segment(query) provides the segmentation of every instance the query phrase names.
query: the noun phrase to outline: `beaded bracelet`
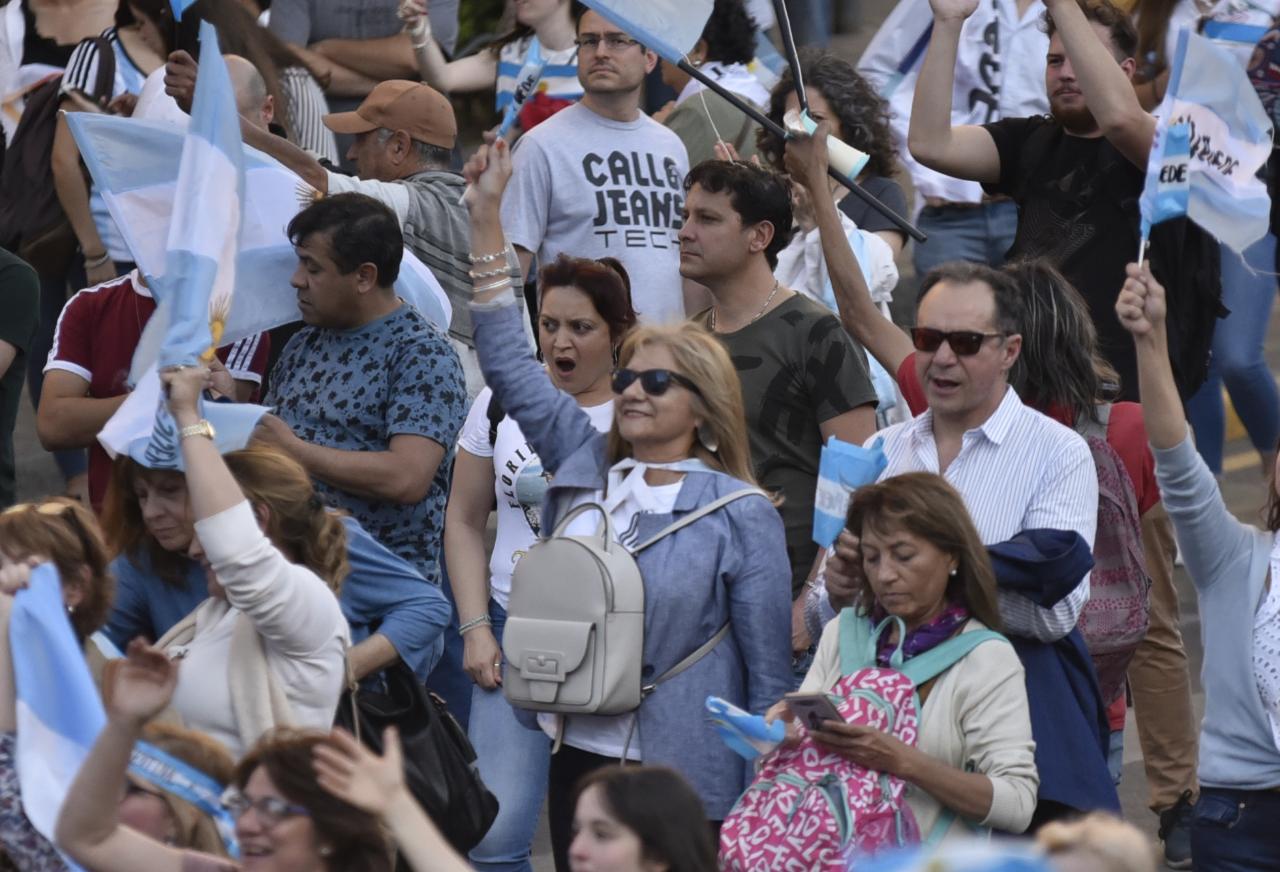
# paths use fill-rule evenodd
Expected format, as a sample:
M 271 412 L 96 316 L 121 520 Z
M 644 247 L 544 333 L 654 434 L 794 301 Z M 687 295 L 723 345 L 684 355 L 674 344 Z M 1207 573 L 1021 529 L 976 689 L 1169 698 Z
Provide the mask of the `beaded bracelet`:
M 482 625 L 491 626 L 492 622 L 489 614 L 482 614 L 482 615 L 461 625 L 458 630 L 459 636 L 463 635 L 470 630 Z
M 507 249 L 505 248 L 500 251 L 479 256 L 473 253 L 468 254 L 471 264 L 486 264 L 497 260 L 507 254 Z
M 472 270 L 468 273 L 473 280 L 481 280 L 503 275 L 509 275 L 510 271 L 509 265 L 504 265 L 490 270 L 480 271 Z

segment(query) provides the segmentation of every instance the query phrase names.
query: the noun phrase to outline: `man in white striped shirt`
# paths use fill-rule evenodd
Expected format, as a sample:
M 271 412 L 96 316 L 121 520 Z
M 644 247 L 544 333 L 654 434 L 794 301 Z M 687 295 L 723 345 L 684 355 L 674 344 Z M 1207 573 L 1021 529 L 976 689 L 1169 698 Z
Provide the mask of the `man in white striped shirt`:
M 1008 374 L 1021 350 L 1022 303 L 1019 288 L 1009 276 L 981 265 L 954 262 L 930 273 L 922 287 L 914 333 L 916 372 L 929 403 L 929 410 L 913 420 L 888 427 L 870 441 L 880 437 L 889 463 L 881 478 L 922 470 L 941 474 L 960 492 L 985 544 L 996 544 L 1028 529 L 1047 528 L 1076 531 L 1093 546 L 1098 498 L 1096 470 L 1086 441 L 1072 430 L 1023 404 L 1008 382 Z M 1040 607 L 1023 596 L 1000 590 L 999 605 L 1008 632 L 1050 642 L 1070 633 L 1090 595 L 1088 575 L 1068 596 L 1050 608 Z M 847 547 L 837 549 L 825 569 L 831 608 L 847 606 L 855 583 Z

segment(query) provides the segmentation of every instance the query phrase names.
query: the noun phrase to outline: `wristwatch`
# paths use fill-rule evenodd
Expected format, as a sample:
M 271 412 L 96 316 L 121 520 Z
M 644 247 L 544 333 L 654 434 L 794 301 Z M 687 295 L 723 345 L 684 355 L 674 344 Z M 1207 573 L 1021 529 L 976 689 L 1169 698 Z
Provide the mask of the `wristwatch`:
M 215 437 L 215 430 L 209 421 L 203 419 L 194 424 L 181 428 L 178 433 L 180 440 L 195 436 L 201 436 L 213 441 Z

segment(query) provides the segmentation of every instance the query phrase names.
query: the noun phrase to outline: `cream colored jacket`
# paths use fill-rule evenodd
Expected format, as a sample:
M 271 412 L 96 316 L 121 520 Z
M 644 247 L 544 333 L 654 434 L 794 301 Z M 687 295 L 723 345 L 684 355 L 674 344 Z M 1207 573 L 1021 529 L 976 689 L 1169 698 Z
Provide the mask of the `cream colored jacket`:
M 992 807 L 985 818 L 972 824 L 1019 834 L 1027 828 L 1034 812 L 1039 781 L 1036 766 L 1023 668 L 1012 646 L 1006 641 L 989 641 L 979 646 L 936 679 L 921 709 L 918 746 L 922 752 L 962 770 L 968 765 L 991 780 L 993 791 Z M 828 691 L 841 677 L 839 665 L 839 617 L 826 624 L 812 665 L 801 687 L 802 692 Z M 943 808 L 934 798 L 916 786 L 908 784 L 907 799 L 924 837 L 929 835 Z M 947 831 L 944 840 L 974 835 L 971 824 L 957 818 Z M 983 623 L 971 618 L 963 632 L 986 629 Z

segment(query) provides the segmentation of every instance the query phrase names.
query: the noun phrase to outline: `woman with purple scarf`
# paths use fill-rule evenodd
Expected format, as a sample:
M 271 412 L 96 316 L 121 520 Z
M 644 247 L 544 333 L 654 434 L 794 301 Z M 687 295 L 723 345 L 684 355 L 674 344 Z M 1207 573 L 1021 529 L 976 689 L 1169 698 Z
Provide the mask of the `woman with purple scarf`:
M 1011 644 L 999 636 L 979 644 L 944 672 L 916 689 L 921 701 L 918 742 L 914 747 L 873 728 L 831 721 L 809 734 L 821 745 L 866 768 L 898 776 L 908 783 L 907 800 L 922 832 L 946 839 L 967 837 L 979 828 L 1018 833 L 1026 829 L 1035 810 L 1038 780 L 1023 667 Z M 855 617 L 877 627 L 888 617 L 897 618 L 880 638 L 875 665 L 886 667 L 901 638 L 904 659 L 909 660 L 962 633 L 1000 629 L 995 577 L 990 559 L 959 494 L 940 475 L 911 472 L 859 490 L 851 501 L 847 529 L 858 537 L 867 589 L 853 608 Z M 828 692 L 841 678 L 840 617 L 826 625 L 811 668 L 800 688 L 802 692 Z M 769 715 L 790 719 L 790 713 L 781 702 Z M 939 820 L 946 829 L 934 831 Z

